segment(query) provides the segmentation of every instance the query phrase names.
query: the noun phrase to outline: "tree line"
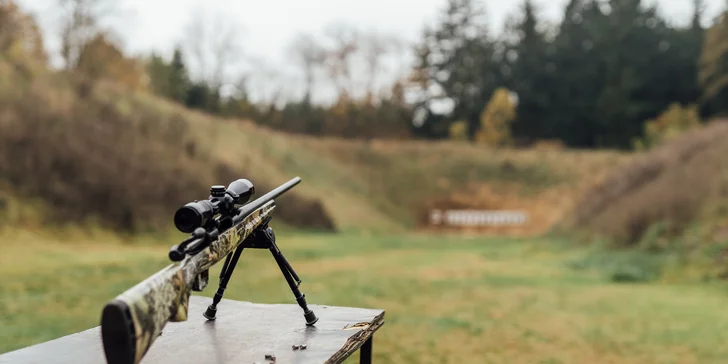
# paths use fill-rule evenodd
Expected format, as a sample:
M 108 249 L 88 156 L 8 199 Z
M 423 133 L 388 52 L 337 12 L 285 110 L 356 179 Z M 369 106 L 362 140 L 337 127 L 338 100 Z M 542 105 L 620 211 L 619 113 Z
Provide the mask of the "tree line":
M 287 132 L 355 138 L 449 138 L 499 145 L 527 145 L 542 140 L 553 140 L 577 148 L 628 148 L 649 146 L 665 135 L 700 125 L 700 121 L 726 113 L 728 92 L 728 21 L 724 15 L 712 20 L 710 26 L 703 27 L 704 9 L 702 0 L 693 0 L 693 11 L 686 25 L 675 24 L 661 14 L 658 7 L 641 0 L 569 0 L 558 23 L 544 22 L 532 0 L 524 0 L 499 34 L 491 33 L 486 10 L 478 0 L 448 0 L 435 23 L 424 28 L 420 39 L 411 50 L 416 62 L 412 66 L 390 65 L 408 46 L 394 38 L 339 25 L 327 28 L 322 36 L 300 35 L 289 48 L 290 60 L 296 64 L 305 89 L 301 95 L 292 96 L 282 93 L 288 85 L 282 82 L 266 99 L 252 100 L 250 75 L 229 71 L 243 58 L 234 25 L 195 18 L 186 31 L 188 35 L 170 59 L 154 54 L 139 59 L 125 56 L 109 31 L 90 32 L 100 14 L 92 10 L 105 0 L 63 0 L 68 20 L 62 28 L 62 55 L 68 68 L 99 78 L 110 77 L 135 88 L 143 88 L 186 106 L 230 118 L 245 118 Z M 326 83 L 335 89 L 334 103 L 316 102 L 314 95 Z M 393 82 L 382 83 L 384 74 L 397 74 Z M 192 68 L 206 71 L 193 76 Z
M 540 19 L 538 10 L 531 0 L 523 0 L 517 14 L 510 18 L 502 32 L 496 36 L 489 31 L 486 9 L 477 0 L 449 0 L 435 24 L 426 28 L 415 48 L 416 63 L 407 76 L 394 84 L 386 98 L 367 90 L 363 97 L 353 98 L 347 85 L 351 56 L 362 48 L 357 37 L 339 35 L 338 46 L 325 51 L 312 37 L 301 41 L 298 55 L 309 83 L 304 97 L 282 104 L 252 105 L 244 96 L 209 105 L 188 98 L 187 105 L 231 116 L 245 116 L 272 127 L 292 132 L 349 137 L 386 137 L 453 138 L 497 144 L 528 144 L 541 140 L 556 140 L 571 147 L 588 148 L 632 148 L 650 138 L 648 124 L 665 113 L 706 118 L 725 112 L 726 61 L 724 44 L 728 41 L 728 30 L 721 15 L 708 30 L 703 27 L 704 7 L 701 0 L 693 0 L 692 19 L 685 25 L 677 25 L 662 16 L 658 7 L 639 0 L 569 0 L 559 23 L 550 25 Z M 325 107 L 311 103 L 312 69 L 317 64 L 328 65 L 339 90 L 337 103 Z M 193 87 L 188 96 L 206 95 L 205 90 Z M 675 124 L 692 126 L 696 123 L 677 117 Z M 510 106 L 503 96 L 506 91 L 513 97 Z M 438 103 L 446 106 L 444 112 L 435 107 Z M 415 101 L 407 100 L 407 92 L 415 97 Z M 375 56 L 371 70 L 377 70 Z M 500 120 L 492 115 L 508 116 Z M 178 55 L 169 65 L 180 60 Z M 504 108 L 498 113 L 496 104 Z M 214 93 L 209 100 L 218 100 Z
M 291 62 L 298 68 L 303 87 L 302 95 L 286 95 L 285 91 L 291 88 L 291 82 L 281 82 L 281 76 L 259 65 L 265 61 L 253 60 L 246 63 L 259 63 L 251 72 L 225 77 L 223 70 L 245 53 L 233 39 L 224 36 L 235 33 L 222 30 L 206 31 L 206 22 L 197 16 L 189 26 L 187 42 L 176 48 L 171 58 L 167 59 L 157 54 L 152 54 L 146 61 L 151 91 L 183 104 L 188 107 L 231 118 L 246 118 L 269 127 L 294 133 L 351 138 L 411 138 L 410 122 L 411 107 L 405 100 L 406 84 L 404 79 L 389 83 L 383 82 L 384 74 L 401 67 L 402 62 L 391 64 L 403 47 L 398 39 L 373 32 L 363 32 L 351 26 L 335 23 L 325 27 L 323 36 L 317 37 L 311 34 L 299 34 L 287 48 Z M 323 85 L 333 86 L 334 102 L 316 102 L 314 95 Z M 250 95 L 254 88 L 251 75 L 274 87 L 268 92 L 258 90 L 259 100 L 253 100 Z M 189 64 L 194 64 L 195 69 L 209 71 L 193 78 Z M 228 24 L 227 29 L 234 29 L 234 24 Z
M 439 118 L 432 111 L 421 127 L 422 135 L 433 138 L 445 138 L 454 119 L 467 122 L 468 136 L 473 139 L 481 127 L 480 114 L 497 89 L 503 86 L 516 94 L 515 117 L 509 126 L 515 142 L 528 143 L 542 139 L 559 140 L 569 146 L 587 148 L 631 148 L 634 140 L 643 136 L 645 123 L 675 103 L 682 105 L 700 104 L 703 115 L 712 115 L 722 111 L 717 104 L 710 108 L 712 96 L 703 93 L 705 85 L 698 81 L 698 70 L 708 66 L 699 63 L 705 31 L 701 24 L 703 6 L 700 0 L 693 0 L 694 10 L 691 22 L 686 26 L 673 25 L 661 16 L 656 5 L 649 6 L 641 0 L 570 0 L 564 10 L 561 22 L 550 26 L 539 19 L 537 10 L 531 0 L 522 1 L 518 16 L 511 19 L 500 37 L 490 36 L 483 11 L 475 0 L 451 0 L 438 25 L 424 31 L 424 39 L 418 47 L 417 78 L 421 89 L 431 91 L 432 99 L 451 99 L 454 105 L 450 114 Z

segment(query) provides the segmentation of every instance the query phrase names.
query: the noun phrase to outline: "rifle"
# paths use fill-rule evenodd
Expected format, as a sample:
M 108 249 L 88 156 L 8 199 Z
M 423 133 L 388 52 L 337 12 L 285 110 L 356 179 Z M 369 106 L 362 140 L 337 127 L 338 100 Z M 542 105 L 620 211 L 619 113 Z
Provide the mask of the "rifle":
M 307 306 L 305 295 L 299 291 L 300 279 L 276 245 L 273 230 L 268 226 L 275 206 L 274 199 L 300 183 L 301 179 L 296 177 L 253 201 L 246 203 L 255 192 L 254 186 L 249 180 L 241 179 L 234 181 L 226 188 L 220 185 L 212 186 L 207 200 L 191 202 L 178 209 L 174 216 L 175 227 L 183 233 L 191 233 L 190 237 L 170 249 L 169 256 L 173 263 L 115 298 L 104 307 L 101 318 L 101 332 L 105 355 L 108 363 L 133 364 L 139 363 L 168 321 L 175 322 L 186 321 L 188 317 L 188 304 L 191 291 L 201 292 L 207 285 L 210 267 L 226 257 L 220 275 L 219 286 L 212 303 L 202 315 L 208 320 L 215 320 L 218 305 L 222 298 L 228 282 L 244 248 L 269 249 L 284 276 L 304 314 L 306 325 L 313 326 L 319 319 Z

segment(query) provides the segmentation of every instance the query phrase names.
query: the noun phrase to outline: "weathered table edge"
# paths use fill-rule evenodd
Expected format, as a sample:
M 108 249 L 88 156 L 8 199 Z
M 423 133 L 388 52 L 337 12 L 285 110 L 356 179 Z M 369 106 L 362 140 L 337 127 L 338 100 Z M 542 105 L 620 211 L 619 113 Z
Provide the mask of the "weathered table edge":
M 368 353 L 364 351 L 360 352 L 361 358 L 360 363 L 369 363 L 371 360 L 371 345 L 374 333 L 384 324 L 384 319 L 385 311 L 383 311 L 371 321 L 368 326 L 349 338 L 342 348 L 340 349 L 325 362 L 325 364 L 337 364 L 341 363 L 362 347 L 365 344 L 369 344 Z

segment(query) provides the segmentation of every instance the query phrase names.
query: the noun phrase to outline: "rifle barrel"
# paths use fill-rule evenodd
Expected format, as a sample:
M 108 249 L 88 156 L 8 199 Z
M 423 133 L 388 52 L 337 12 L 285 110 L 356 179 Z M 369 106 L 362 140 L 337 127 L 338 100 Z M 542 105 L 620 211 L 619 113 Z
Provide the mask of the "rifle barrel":
M 245 205 L 240 208 L 238 216 L 244 217 L 252 212 L 262 206 L 269 201 L 281 195 L 291 189 L 302 181 L 300 177 L 296 177 L 274 189 L 260 197 L 249 203 Z

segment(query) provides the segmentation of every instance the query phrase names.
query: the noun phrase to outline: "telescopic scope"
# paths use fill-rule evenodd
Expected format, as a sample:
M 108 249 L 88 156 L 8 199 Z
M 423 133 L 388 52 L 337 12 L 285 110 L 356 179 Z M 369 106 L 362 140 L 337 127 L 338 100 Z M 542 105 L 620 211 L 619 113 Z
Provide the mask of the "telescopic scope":
M 184 233 L 192 233 L 197 227 L 205 227 L 217 214 L 232 215 L 236 214 L 236 205 L 246 204 L 254 193 L 254 185 L 248 179 L 239 179 L 229 184 L 227 188 L 221 185 L 212 186 L 210 190 L 211 194 L 207 200 L 190 202 L 177 210 L 174 216 L 174 223 L 177 229 Z

